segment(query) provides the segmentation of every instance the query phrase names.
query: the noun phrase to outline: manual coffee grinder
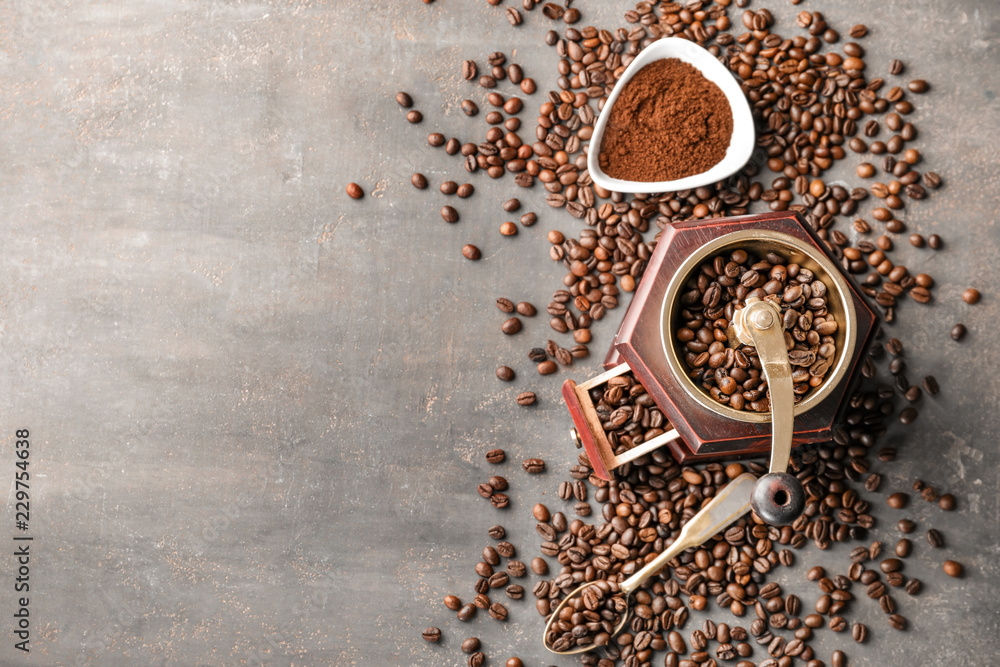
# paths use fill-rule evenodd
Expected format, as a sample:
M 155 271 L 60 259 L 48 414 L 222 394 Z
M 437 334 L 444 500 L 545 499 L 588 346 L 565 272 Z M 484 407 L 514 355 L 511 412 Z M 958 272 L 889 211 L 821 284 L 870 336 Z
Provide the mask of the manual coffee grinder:
M 679 463 L 752 457 L 770 452 L 769 473 L 761 477 L 754 488 L 750 504 L 760 518 L 774 525 L 787 525 L 801 514 L 806 499 L 799 480 L 786 472 L 792 445 L 831 441 L 835 422 L 844 409 L 877 326 L 877 316 L 844 269 L 830 257 L 824 244 L 796 213 L 783 212 L 672 224 L 664 229 L 605 362 L 606 372 L 578 385 L 572 379 L 564 382 L 563 393 L 574 422 L 572 437 L 577 446 L 585 449 L 596 476 L 610 481 L 614 469 L 665 445 Z M 754 347 L 769 392 L 769 412 L 742 411 L 716 401 L 684 365 L 685 346 L 674 335 L 682 320 L 685 287 L 710 259 L 739 249 L 758 257 L 777 256 L 808 271 L 825 285 L 827 302 L 821 315 L 838 323 L 832 336 L 836 349 L 821 380 L 796 402 L 786 340 L 786 327 L 776 298 L 751 298 L 733 314 L 725 335 L 727 348 Z M 661 434 L 618 455 L 613 450 L 589 392 L 630 371 L 645 388 L 669 422 Z M 801 383 L 802 368 L 796 368 L 797 383 Z

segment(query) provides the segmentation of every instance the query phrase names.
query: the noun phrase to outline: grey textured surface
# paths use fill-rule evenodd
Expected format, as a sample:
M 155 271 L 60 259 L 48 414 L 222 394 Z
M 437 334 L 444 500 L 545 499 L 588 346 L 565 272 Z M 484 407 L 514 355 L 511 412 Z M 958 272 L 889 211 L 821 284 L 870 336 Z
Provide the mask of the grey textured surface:
M 554 86 L 556 54 L 541 42 L 549 23 L 537 10 L 516 31 L 486 2 L 393 0 L 308 2 L 85 2 L 29 0 L 0 4 L 0 378 L 0 477 L 13 476 L 13 429 L 32 432 L 32 652 L 27 658 L 12 650 L 13 559 L 0 565 L 0 659 L 4 664 L 185 665 L 462 665 L 461 639 L 478 634 L 494 666 L 516 653 L 529 665 L 577 663 L 549 658 L 540 645 L 541 622 L 529 600 L 513 604 L 509 623 L 458 623 L 439 601 L 452 591 L 468 599 L 487 527 L 501 520 L 525 557 L 538 551 L 529 506 L 540 499 L 557 507 L 556 484 L 573 458 L 558 384 L 594 375 L 622 311 L 595 327 L 594 358 L 552 378 L 537 378 L 524 353 L 550 336 L 542 316 L 513 339 L 499 335 L 498 295 L 545 305 L 563 272 L 547 258 L 546 230 L 575 230 L 577 221 L 545 206 L 541 191 L 517 192 L 541 222 L 512 239 L 499 237 L 500 203 L 517 189 L 510 180 L 468 179 L 458 161 L 426 146 L 426 134 L 437 129 L 469 140 L 484 133 L 482 119 L 465 119 L 457 103 L 481 91 L 460 79 L 459 61 L 510 49 L 544 91 Z M 902 306 L 895 330 L 906 343 L 911 378 L 934 373 L 944 389 L 908 430 L 896 424 L 889 438 L 901 451 L 882 489 L 906 489 L 918 476 L 958 496 L 959 510 L 947 516 L 920 500 L 895 513 L 876 495 L 879 538 L 894 544 L 896 518 L 911 515 L 922 529 L 906 571 L 927 583 L 919 599 L 897 596 L 912 628 L 896 634 L 865 598 L 850 613 L 874 629 L 866 646 L 823 632 L 815 643 L 822 656 L 845 644 L 853 665 L 992 664 L 998 651 L 1000 459 L 996 442 L 1000 341 L 988 331 L 997 317 L 997 206 L 1000 136 L 997 4 L 989 0 L 890 2 L 809 1 L 801 6 L 768 2 L 783 27 L 799 9 L 821 10 L 838 29 L 865 21 L 869 66 L 883 71 L 893 56 L 934 87 L 918 104 L 919 148 L 948 187 L 908 212 L 911 229 L 942 234 L 948 245 L 939 253 L 905 247 L 896 256 L 938 280 L 934 307 Z M 494 445 L 508 449 L 513 506 L 501 515 L 481 502 L 474 485 L 491 474 L 481 454 Z M 816 561 L 844 571 L 848 545 L 822 553 L 810 547 L 777 579 L 812 604 L 802 563 Z M 441 223 L 438 182 L 472 180 L 478 194 L 459 203 L 460 224 Z M 944 531 L 949 555 L 967 566 L 964 580 L 947 579 L 921 533 L 932 524 Z M 580 2 L 585 24 L 616 26 L 629 3 Z M 399 88 L 411 91 L 426 121 L 411 127 L 391 97 Z M 552 473 L 528 477 L 515 462 L 538 454 L 549 460 Z M 535 409 L 518 408 L 512 397 L 529 386 L 541 396 Z M 513 386 L 500 386 L 492 374 L 500 362 L 520 373 Z M 968 308 L 958 297 L 968 284 L 984 290 L 982 304 Z M 458 253 L 467 241 L 481 245 L 485 259 L 473 265 Z M 446 635 L 439 647 L 419 639 L 426 625 L 439 625 Z M 358 203 L 343 195 L 347 181 L 362 183 L 370 195 Z M 407 181 L 415 169 L 430 176 L 433 188 L 416 192 Z M 14 534 L 13 497 L 8 498 L 1 535 Z M 947 338 L 956 320 L 971 328 L 961 345 Z M 540 93 L 523 113 L 529 134 Z M 837 172 L 852 182 L 854 156 Z

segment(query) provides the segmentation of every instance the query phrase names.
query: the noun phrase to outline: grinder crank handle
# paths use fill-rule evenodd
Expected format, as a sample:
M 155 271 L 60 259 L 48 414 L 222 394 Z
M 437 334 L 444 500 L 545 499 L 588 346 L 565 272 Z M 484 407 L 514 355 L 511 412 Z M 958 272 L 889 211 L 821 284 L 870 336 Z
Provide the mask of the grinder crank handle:
M 791 372 L 779 308 L 771 302 L 750 298 L 738 316 L 740 326 L 736 329 L 752 341 L 761 362 L 770 394 L 772 442 L 769 472 L 760 478 L 754 488 L 750 506 L 760 518 L 772 525 L 788 525 L 802 514 L 805 504 L 805 496 L 800 480 L 786 472 L 791 451 L 794 420 L 794 398 Z

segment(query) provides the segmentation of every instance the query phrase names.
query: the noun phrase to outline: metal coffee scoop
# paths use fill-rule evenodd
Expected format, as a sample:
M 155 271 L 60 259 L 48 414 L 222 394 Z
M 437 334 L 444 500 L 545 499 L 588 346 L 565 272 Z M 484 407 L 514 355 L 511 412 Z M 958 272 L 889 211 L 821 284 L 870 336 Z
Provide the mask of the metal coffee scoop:
M 671 560 L 687 549 L 699 546 L 745 514 L 749 510 L 751 493 L 759 480 L 750 473 L 744 473 L 731 481 L 683 527 L 679 536 L 672 545 L 644 567 L 619 585 L 619 592 L 628 598 L 651 576 L 657 573 Z M 595 645 L 578 646 L 564 651 L 557 651 L 551 648 L 547 640 L 550 628 L 559 617 L 559 612 L 571 601 L 597 582 L 588 582 L 577 588 L 564 599 L 551 614 L 543 635 L 543 642 L 549 651 L 563 655 L 575 654 L 593 650 Z M 610 635 L 616 635 L 626 626 L 630 611 L 630 606 Z

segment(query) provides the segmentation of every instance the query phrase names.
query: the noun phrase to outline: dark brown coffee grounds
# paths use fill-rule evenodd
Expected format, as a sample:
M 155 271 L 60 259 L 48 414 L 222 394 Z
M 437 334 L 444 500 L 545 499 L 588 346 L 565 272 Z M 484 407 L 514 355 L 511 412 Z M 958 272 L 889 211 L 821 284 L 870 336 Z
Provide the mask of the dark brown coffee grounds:
M 724 158 L 732 136 L 733 120 L 728 101 L 719 87 L 704 77 L 698 69 L 676 58 L 657 60 L 641 68 L 625 86 L 611 109 L 600 150 L 600 166 L 609 177 L 632 181 L 651 182 L 674 180 L 705 172 Z

